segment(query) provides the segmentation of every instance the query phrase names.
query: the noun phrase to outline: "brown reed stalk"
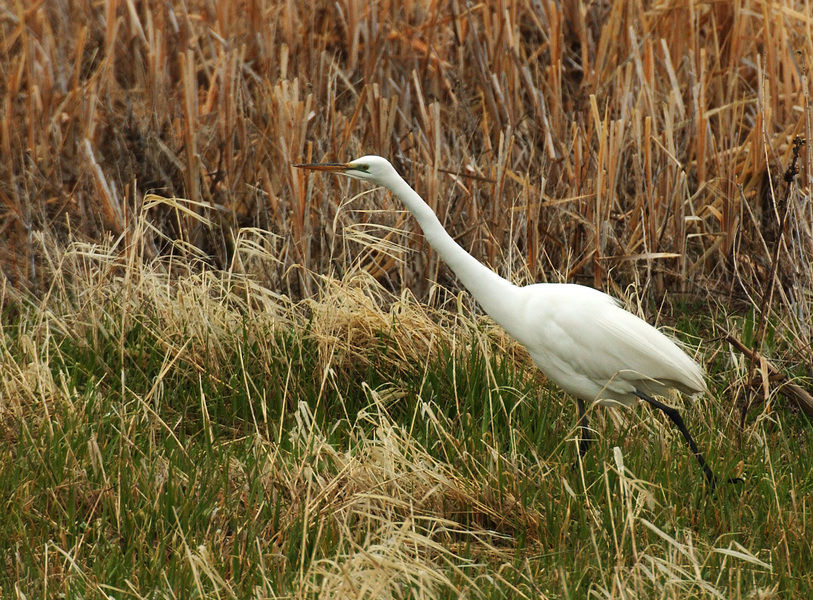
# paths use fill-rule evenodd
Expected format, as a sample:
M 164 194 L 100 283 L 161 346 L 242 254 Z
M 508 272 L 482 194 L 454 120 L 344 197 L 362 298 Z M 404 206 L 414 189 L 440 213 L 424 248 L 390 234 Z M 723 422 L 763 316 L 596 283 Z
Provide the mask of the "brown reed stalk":
M 775 312 L 773 308 L 781 251 L 788 226 L 788 205 L 796 177 L 799 172 L 798 162 L 801 149 L 806 142 L 802 137 L 796 137 L 793 142 L 793 151 L 791 163 L 786 170 L 783 176 L 785 184 L 785 194 L 776 205 L 775 209 L 777 217 L 778 227 L 770 262 L 770 266 L 765 283 L 758 312 L 759 316 L 753 340 L 753 353 L 749 354 L 748 380 L 750 386 L 751 393 L 746 396 L 741 409 L 740 426 L 744 428 L 748 413 L 754 402 L 752 398 L 757 389 L 767 389 L 762 384 L 755 382 L 755 374 L 757 362 L 756 357 L 759 353 L 764 340 L 769 316 Z M 764 373 L 761 381 L 765 380 Z
M 777 147 L 798 132 L 799 89 L 810 85 L 803 76 L 813 56 L 810 16 L 789 6 L 718 4 L 707 10 L 684 2 L 652 7 L 628 0 L 606 4 L 544 0 L 504 5 L 430 2 L 401 11 L 354 0 L 337 4 L 322 0 L 305 5 L 277 0 L 251 0 L 243 10 L 202 0 L 159 4 L 119 1 L 22 5 L 0 15 L 2 71 L 0 103 L 0 193 L 7 211 L 0 215 L 0 227 L 23 232 L 53 228 L 59 236 L 79 234 L 93 239 L 125 227 L 115 213 L 131 214 L 147 192 L 190 199 L 213 225 L 203 229 L 197 219 L 177 219 L 166 206 L 154 212 L 155 225 L 171 239 L 186 239 L 218 265 L 228 264 L 241 226 L 266 228 L 286 240 L 280 261 L 263 273 L 268 283 L 302 296 L 313 292 L 304 273 L 328 272 L 338 264 L 350 265 L 367 251 L 357 240 L 337 244 L 348 221 L 334 218 L 355 187 L 318 181 L 305 185 L 289 166 L 309 153 L 314 160 L 344 160 L 370 152 L 388 156 L 440 215 L 457 241 L 502 273 L 526 273 L 527 280 L 572 280 L 607 289 L 634 281 L 646 260 L 647 278 L 660 293 L 675 290 L 690 294 L 727 289 L 733 252 L 744 258 L 758 251 L 759 223 L 736 219 L 742 206 L 729 192 L 741 185 L 746 203 L 757 200 L 767 164 L 762 144 Z M 376 273 L 422 293 L 451 279 L 417 235 L 402 239 L 416 253 L 408 262 L 383 265 L 398 272 Z M 22 280 L 37 278 L 35 246 L 20 232 L 10 264 L 27 265 Z M 353 205 L 362 210 L 385 207 L 380 196 L 367 195 Z M 394 227 L 401 217 L 378 213 L 384 227 Z M 756 270 L 743 275 L 756 284 Z M 745 245 L 733 245 L 736 231 Z

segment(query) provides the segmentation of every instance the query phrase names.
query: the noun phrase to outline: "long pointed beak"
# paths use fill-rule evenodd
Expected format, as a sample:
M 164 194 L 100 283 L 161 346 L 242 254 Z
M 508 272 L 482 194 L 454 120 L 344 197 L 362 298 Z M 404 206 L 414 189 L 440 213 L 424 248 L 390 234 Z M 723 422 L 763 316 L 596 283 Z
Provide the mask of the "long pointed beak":
M 307 163 L 303 164 L 295 164 L 294 167 L 309 170 L 335 172 L 344 172 L 351 168 L 348 163 Z

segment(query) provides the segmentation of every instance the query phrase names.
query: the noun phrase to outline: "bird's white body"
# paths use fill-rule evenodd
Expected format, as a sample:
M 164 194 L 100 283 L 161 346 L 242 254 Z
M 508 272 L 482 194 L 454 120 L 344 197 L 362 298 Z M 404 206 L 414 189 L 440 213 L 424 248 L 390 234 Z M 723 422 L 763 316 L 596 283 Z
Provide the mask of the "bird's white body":
M 516 317 L 525 325 L 518 328 L 513 321 L 503 325 L 510 334 L 527 348 L 535 364 L 548 378 L 574 397 L 587 401 L 616 402 L 629 405 L 640 401 L 635 390 L 651 395 L 664 395 L 670 387 L 691 394 L 705 391 L 702 369 L 665 335 L 638 317 L 622 308 L 612 297 L 591 288 L 573 284 L 536 284 L 517 289 L 519 313 Z
M 536 284 L 520 287 L 506 280 L 478 261 L 455 242 L 426 203 L 400 176 L 386 159 L 376 156 L 365 156 L 348 163 L 299 165 L 310 169 L 336 172 L 384 186 L 393 192 L 419 222 L 427 240 L 487 313 L 514 338 L 526 347 L 537 367 L 552 381 L 568 393 L 583 401 L 589 402 L 633 404 L 641 397 L 636 392 L 651 395 L 662 395 L 671 387 L 692 395 L 706 391 L 703 369 L 677 346 L 675 342 L 640 318 L 622 308 L 616 300 L 600 291 L 574 284 Z

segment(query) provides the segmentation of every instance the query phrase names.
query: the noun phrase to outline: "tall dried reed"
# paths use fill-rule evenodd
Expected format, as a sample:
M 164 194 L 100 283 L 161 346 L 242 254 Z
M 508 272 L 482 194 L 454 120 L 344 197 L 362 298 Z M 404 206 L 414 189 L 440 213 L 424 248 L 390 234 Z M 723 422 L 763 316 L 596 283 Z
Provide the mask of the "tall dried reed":
M 409 286 L 423 299 L 435 283 L 449 284 L 451 277 L 393 203 L 377 194 L 344 204 L 356 188 L 293 171 L 291 163 L 303 160 L 345 160 L 366 152 L 387 155 L 432 206 L 461 245 L 505 275 L 518 280 L 570 280 L 619 291 L 634 280 L 657 300 L 667 289 L 758 306 L 768 275 L 777 226 L 776 199 L 785 194 L 780 175 L 790 160 L 792 138 L 811 133 L 809 72 L 813 58 L 813 20 L 804 2 L 749 0 L 737 3 L 552 1 L 481 3 L 441 0 L 402 3 L 251 0 L 241 3 L 74 0 L 10 5 L 0 11 L 0 113 L 0 219 L 3 273 L 13 283 L 41 292 L 47 287 L 35 234 L 42 229 L 88 240 L 127 231 L 147 192 L 190 199 L 192 214 L 156 210 L 154 225 L 168 237 L 198 248 L 210 264 L 226 267 L 233 258 L 242 227 L 261 228 L 278 236 L 277 263 L 259 274 L 265 285 L 299 299 L 315 292 L 313 274 L 342 270 L 364 252 L 370 273 L 394 288 Z M 780 286 L 773 308 L 809 349 L 813 222 L 809 183 L 813 154 L 807 145 L 796 186 L 788 197 L 789 231 L 778 254 Z M 343 230 L 360 222 L 383 224 L 392 243 L 418 251 L 408 255 L 346 240 Z M 388 213 L 367 214 L 373 206 Z

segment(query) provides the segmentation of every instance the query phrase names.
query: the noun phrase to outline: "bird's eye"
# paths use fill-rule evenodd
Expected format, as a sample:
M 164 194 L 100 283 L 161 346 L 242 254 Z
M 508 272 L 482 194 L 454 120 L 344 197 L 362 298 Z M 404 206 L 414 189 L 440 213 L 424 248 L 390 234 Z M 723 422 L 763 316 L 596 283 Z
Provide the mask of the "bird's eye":
M 359 165 L 355 165 L 355 167 L 356 169 L 364 172 L 368 172 L 369 170 L 369 165 L 365 164 L 357 164 Z

